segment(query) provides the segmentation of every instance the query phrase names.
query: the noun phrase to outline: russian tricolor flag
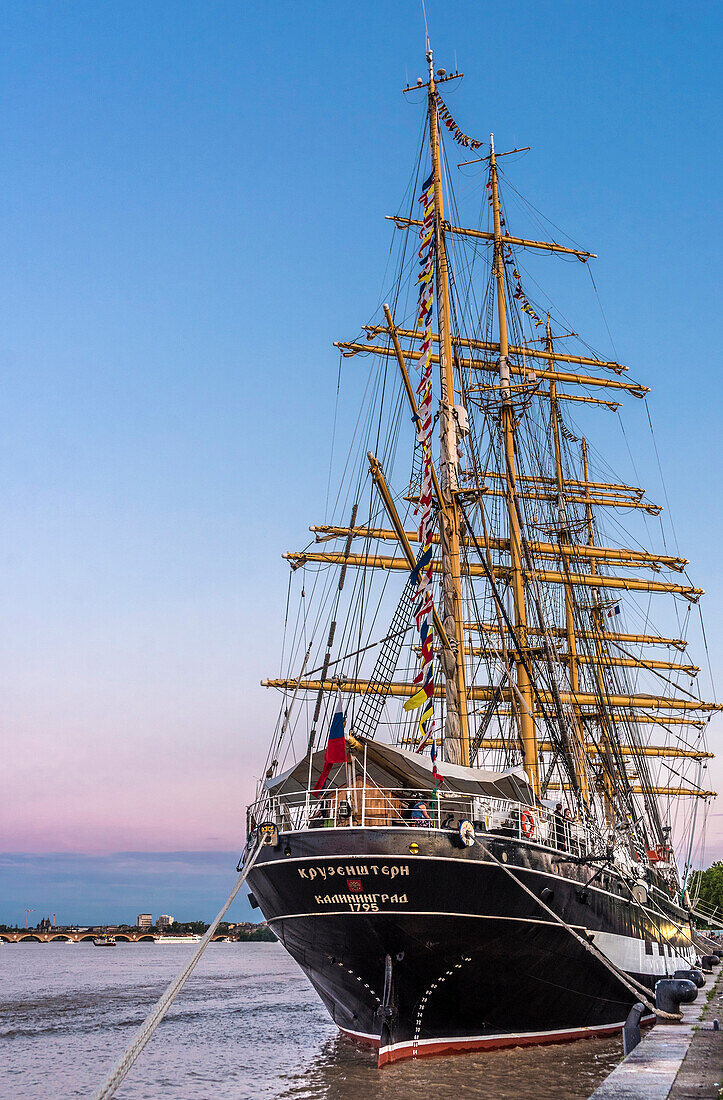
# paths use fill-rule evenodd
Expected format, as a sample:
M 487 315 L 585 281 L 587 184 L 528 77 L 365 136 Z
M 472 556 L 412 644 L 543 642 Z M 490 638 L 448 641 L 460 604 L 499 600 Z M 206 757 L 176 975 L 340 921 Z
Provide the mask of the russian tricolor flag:
M 432 740 L 430 751 L 435 789 L 437 788 L 437 783 L 444 783 L 444 779 L 438 771 L 436 762 L 437 760 L 437 750 L 435 741 Z
M 314 794 L 320 794 L 324 789 L 328 780 L 331 768 L 335 764 L 343 763 L 347 761 L 346 746 L 344 734 L 344 717 L 340 692 L 337 692 L 336 706 L 329 733 L 325 756 L 324 767 L 318 780 L 313 789 Z

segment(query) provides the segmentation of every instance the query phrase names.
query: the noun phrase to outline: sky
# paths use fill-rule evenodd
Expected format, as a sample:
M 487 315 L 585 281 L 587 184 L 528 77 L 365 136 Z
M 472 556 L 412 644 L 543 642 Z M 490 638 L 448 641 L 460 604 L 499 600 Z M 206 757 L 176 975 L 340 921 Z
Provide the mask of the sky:
M 393 231 L 383 217 L 399 208 L 416 155 L 422 108 L 400 89 L 424 71 L 423 25 L 417 0 L 364 2 L 42 3 L 29 1 L 3 8 L 0 75 L 0 599 L 1 617 L 0 921 L 23 923 L 25 906 L 67 921 L 123 920 L 152 906 L 182 918 L 210 917 L 223 900 L 243 841 L 244 811 L 262 766 L 278 704 L 259 683 L 277 670 L 288 573 L 280 554 L 305 545 L 308 525 L 323 519 L 338 362 L 332 340 L 352 338 L 377 305 Z M 466 73 L 448 103 L 465 131 L 485 139 L 493 129 L 500 147 L 533 146 L 514 168 L 515 184 L 557 224 L 599 256 L 594 269 L 605 321 L 590 291 L 570 290 L 570 310 L 647 385 L 676 536 L 696 584 L 710 592 L 704 606 L 713 671 L 723 657 L 720 480 L 720 354 L 712 326 L 720 303 L 720 5 L 635 2 L 479 4 L 476 0 L 428 0 L 427 15 L 437 64 Z M 723 856 L 723 830 L 712 816 L 708 856 Z

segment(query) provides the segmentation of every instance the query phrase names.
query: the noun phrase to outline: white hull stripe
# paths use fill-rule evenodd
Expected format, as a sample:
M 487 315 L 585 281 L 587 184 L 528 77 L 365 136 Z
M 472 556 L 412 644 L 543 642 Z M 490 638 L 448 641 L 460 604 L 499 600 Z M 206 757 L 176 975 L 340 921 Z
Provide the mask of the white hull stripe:
M 416 1045 L 420 1047 L 444 1044 L 459 1046 L 465 1044 L 479 1044 L 495 1042 L 540 1039 L 555 1037 L 576 1036 L 581 1034 L 622 1029 L 626 1021 L 620 1021 L 608 1024 L 567 1028 L 548 1031 L 506 1032 L 476 1036 L 444 1037 L 411 1040 L 380 1047 L 380 1054 L 411 1048 Z M 354 1031 L 348 1028 L 339 1027 L 340 1032 L 378 1046 L 379 1035 Z M 652 1022 L 655 1018 L 654 1013 L 642 1017 L 642 1022 Z
M 664 955 L 660 955 L 658 942 L 652 942 L 653 954 L 646 953 L 646 940 L 606 931 L 590 930 L 588 934 L 597 948 L 620 969 L 630 973 L 642 974 L 661 977 L 673 974 L 675 970 L 691 968 L 691 960 L 682 955 L 675 953 L 668 955 L 666 945 Z
M 447 917 L 517 922 L 526 924 L 547 925 L 558 928 L 564 927 L 557 921 L 551 921 L 532 918 L 497 915 L 458 913 L 446 911 L 416 911 L 403 909 L 393 910 L 381 910 L 373 913 L 331 909 L 326 911 L 291 914 L 268 918 L 267 925 L 282 920 L 289 920 L 313 917 L 335 917 L 339 916 L 377 918 L 387 916 L 404 916 Z M 584 926 L 572 926 L 581 933 L 585 933 Z
M 292 857 L 273 860 L 265 860 L 254 867 L 254 871 L 277 865 L 338 860 L 354 862 L 367 862 L 404 859 L 404 854 L 395 855 L 375 854 L 319 855 Z M 449 862 L 461 866 L 497 867 L 493 860 L 462 860 L 453 857 L 416 855 L 409 860 L 416 862 L 422 861 Z M 512 870 L 523 873 L 544 876 L 562 882 L 567 882 L 578 888 L 582 888 L 583 884 L 580 880 L 570 878 L 554 872 L 512 864 Z M 631 904 L 629 899 L 593 884 L 586 887 L 589 892 L 593 892 L 611 897 L 625 905 Z M 653 918 L 659 918 L 661 913 L 641 903 L 636 902 L 636 907 L 641 908 Z M 683 921 L 687 920 L 687 914 L 674 904 L 670 903 L 672 909 L 680 913 Z
M 587 1026 L 546 1031 L 514 1033 L 501 1033 L 493 1035 L 470 1037 L 439 1038 L 421 1039 L 417 1041 L 417 1046 L 427 1046 L 439 1043 L 461 1044 L 467 1042 L 477 1042 L 526 1039 L 539 1039 L 554 1036 L 576 1035 L 581 1032 L 590 1033 L 602 1030 L 622 1029 L 626 1021 L 621 1021 L 610 1024 Z M 411 1040 L 381 1048 L 379 1053 L 412 1047 L 415 1042 Z M 656 1017 L 652 1014 L 642 1018 L 644 1020 L 652 1020 Z

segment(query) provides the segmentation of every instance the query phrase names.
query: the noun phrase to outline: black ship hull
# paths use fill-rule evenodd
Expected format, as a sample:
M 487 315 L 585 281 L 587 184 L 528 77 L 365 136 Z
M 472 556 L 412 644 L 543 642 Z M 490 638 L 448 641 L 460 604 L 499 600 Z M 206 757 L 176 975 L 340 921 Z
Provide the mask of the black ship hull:
M 632 900 L 629 886 L 617 872 L 567 860 L 566 855 L 530 842 L 493 836 L 483 838 L 492 860 L 478 844 L 466 849 L 454 833 L 410 829 L 352 828 L 282 833 L 277 846 L 264 848 L 247 881 L 264 915 L 280 941 L 307 974 L 341 1032 L 379 1048 L 379 1065 L 406 1058 L 476 1049 L 560 1041 L 619 1030 L 637 997 L 564 927 L 569 924 L 617 966 L 651 989 L 659 978 L 694 962 L 686 914 L 660 891 L 654 908 Z M 554 919 L 535 899 L 540 897 L 556 913 Z M 495 860 L 504 862 L 515 874 L 511 878 Z

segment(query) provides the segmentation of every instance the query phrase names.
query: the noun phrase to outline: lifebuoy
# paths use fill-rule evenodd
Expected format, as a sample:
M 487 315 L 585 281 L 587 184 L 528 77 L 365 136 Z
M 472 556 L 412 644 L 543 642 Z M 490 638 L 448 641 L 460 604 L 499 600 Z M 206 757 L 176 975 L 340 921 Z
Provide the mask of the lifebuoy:
M 470 821 L 465 819 L 460 823 L 459 830 L 460 839 L 463 845 L 470 847 L 475 844 L 475 832 L 473 823 Z
M 535 821 L 532 813 L 528 810 L 523 810 L 520 815 L 521 829 L 526 838 L 533 838 L 535 831 Z

